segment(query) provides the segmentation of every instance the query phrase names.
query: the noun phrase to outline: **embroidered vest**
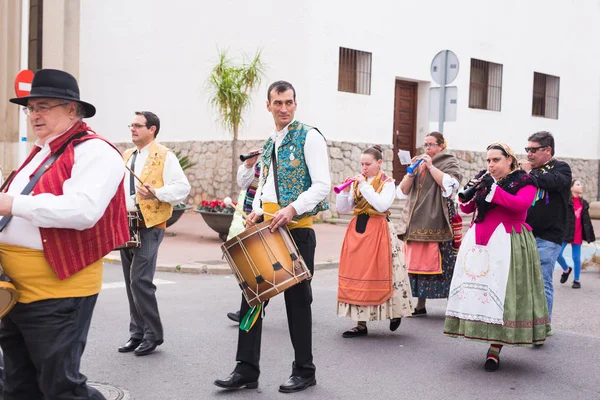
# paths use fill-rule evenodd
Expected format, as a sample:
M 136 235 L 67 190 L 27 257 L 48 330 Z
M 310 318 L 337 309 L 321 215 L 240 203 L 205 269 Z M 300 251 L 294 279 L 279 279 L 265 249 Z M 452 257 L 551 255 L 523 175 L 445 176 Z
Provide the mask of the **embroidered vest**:
M 301 193 L 305 192 L 313 184 L 306 163 L 304 155 L 304 146 L 307 134 L 310 129 L 315 129 L 322 135 L 316 128 L 294 121 L 288 127 L 288 131 L 277 151 L 277 183 L 279 190 L 279 204 L 282 209 L 297 199 Z M 263 186 L 266 181 L 271 165 L 271 159 L 273 146 L 274 142 L 272 137 L 265 142 L 261 160 L 263 171 Z M 294 220 L 299 220 L 308 216 L 315 216 L 318 212 L 330 209 L 327 200 L 323 200 L 312 210 L 308 212 L 294 217 Z
M 117 246 L 126 242 L 130 239 L 125 201 L 123 190 L 117 190 L 99 221 L 91 228 L 80 231 L 75 229 L 55 228 L 39 228 L 42 240 L 44 256 L 61 281 L 65 279 L 102 258 Z M 62 155 L 58 158 L 47 172 L 43 174 L 33 190 L 32 195 L 43 193 L 50 193 L 58 196 L 63 194 L 63 183 L 70 178 L 74 160 L 74 146 L 87 140 L 96 139 L 102 140 L 118 151 L 110 142 L 96 134 L 89 134 L 70 143 Z M 64 135 L 51 142 L 52 154 L 73 135 Z
M 354 215 L 366 214 L 371 216 L 372 215 L 388 216 L 392 213 L 388 210 L 382 213 L 377 211 L 364 197 L 360 191 L 358 184 L 355 181 L 353 184 L 353 189 L 355 206 L 353 210 Z M 373 187 L 376 193 L 380 193 L 383 189 L 385 183 L 389 182 L 393 182 L 393 178 L 387 177 L 381 170 L 378 173 L 370 183 Z
M 149 153 L 144 166 L 141 172 L 138 176 L 143 182 L 148 183 L 154 188 L 160 188 L 164 186 L 163 173 L 167 154 L 169 149 L 155 141 L 150 144 Z M 152 227 L 162 223 L 172 216 L 173 207 L 170 203 L 157 201 L 156 199 L 148 200 L 141 199 L 138 193 L 137 198 L 146 227 Z M 136 148 L 130 148 L 125 151 L 123 155 L 127 166 L 132 155 Z

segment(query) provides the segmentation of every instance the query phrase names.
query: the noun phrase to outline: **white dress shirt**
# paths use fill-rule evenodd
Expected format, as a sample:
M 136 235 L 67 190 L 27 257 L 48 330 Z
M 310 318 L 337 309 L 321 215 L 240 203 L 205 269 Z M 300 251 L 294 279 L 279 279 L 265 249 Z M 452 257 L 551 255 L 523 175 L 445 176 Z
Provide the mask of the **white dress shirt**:
M 237 183 L 244 191 L 250 186 L 254 179 L 254 175 L 255 165 L 249 168 L 246 167 L 244 162 L 238 167 L 237 178 Z
M 42 149 L 33 158 L 14 178 L 7 193 L 14 196 L 12 211 L 13 218 L 0 235 L 0 243 L 40 250 L 43 249 L 39 227 L 48 228 L 66 228 L 80 230 L 89 229 L 99 221 L 120 185 L 125 170 L 122 157 L 119 152 L 101 139 L 91 139 L 77 145 L 74 149 L 75 159 L 70 178 L 63 183 L 63 195 L 55 195 L 48 193 L 25 195 L 20 194 L 30 180 L 30 176 L 50 153 L 50 143 L 59 136 L 48 140 L 44 145 L 34 144 Z
M 386 182 L 383 187 L 380 193 L 375 192 L 375 189 L 369 184 L 375 177 L 369 177 L 366 182 L 362 182 L 359 186 L 361 193 L 367 202 L 377 211 L 382 213 L 388 210 L 394 202 L 396 188 L 394 182 Z M 351 212 L 355 206 L 354 201 L 354 193 L 352 189 L 348 192 L 343 192 L 343 191 L 336 195 L 336 210 L 340 213 L 345 214 Z
M 308 190 L 300 194 L 298 198 L 294 201 L 291 204 L 298 215 L 313 210 L 319 202 L 323 201 L 329 193 L 331 186 L 331 180 L 329 172 L 329 159 L 327 151 L 327 145 L 323 136 L 316 129 L 312 129 L 307 132 L 304 148 L 304 156 L 312 183 Z M 274 173 L 269 173 L 264 186 L 259 183 L 253 205 L 253 210 L 255 211 L 261 208 L 261 199 L 263 203 L 269 202 L 277 203 L 277 199 L 274 181 Z M 280 131 L 275 131 L 271 136 L 274 140 L 276 149 L 275 154 L 288 131 L 289 123 L 285 128 Z M 268 171 L 273 172 L 273 163 L 271 160 L 271 165 Z M 263 181 L 262 168 L 261 170 L 259 182 Z
M 175 205 L 182 203 L 189 194 L 191 187 L 185 175 L 175 154 L 170 151 L 167 153 L 163 173 L 163 180 L 164 186 L 160 188 L 155 188 L 157 198 L 162 202 L 166 202 Z M 123 185 L 125 191 L 126 203 L 128 211 L 138 211 L 136 205 L 137 199 L 135 195 L 130 195 L 130 178 L 131 174 L 127 169 Z M 140 177 L 149 154 L 150 143 L 145 147 L 139 150 L 136 158 L 134 172 L 136 176 Z M 131 168 L 132 155 L 127 162 L 127 166 Z M 141 183 L 134 178 L 134 187 Z M 137 187 L 134 188 L 137 194 Z

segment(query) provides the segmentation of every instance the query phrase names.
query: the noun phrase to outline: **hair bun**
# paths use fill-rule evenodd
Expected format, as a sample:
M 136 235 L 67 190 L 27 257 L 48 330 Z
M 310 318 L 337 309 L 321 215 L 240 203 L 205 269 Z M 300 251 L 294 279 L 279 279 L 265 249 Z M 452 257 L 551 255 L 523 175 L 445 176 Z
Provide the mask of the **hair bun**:
M 380 152 L 380 153 L 384 152 L 382 150 L 382 147 L 380 145 L 376 144 L 371 147 L 373 148 Z

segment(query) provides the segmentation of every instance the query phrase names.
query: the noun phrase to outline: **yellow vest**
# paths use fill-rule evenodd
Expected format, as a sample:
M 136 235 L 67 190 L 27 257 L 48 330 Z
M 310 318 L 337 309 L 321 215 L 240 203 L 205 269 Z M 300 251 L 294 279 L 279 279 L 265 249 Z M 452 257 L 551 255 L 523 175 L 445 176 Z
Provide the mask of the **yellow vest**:
M 143 183 L 149 183 L 154 189 L 164 187 L 163 172 L 167 154 L 169 149 L 155 141 L 150 144 L 148 157 L 139 177 Z M 152 227 L 161 224 L 171 217 L 173 209 L 172 204 L 165 202 L 161 202 L 155 199 L 147 200 L 141 199 L 138 193 L 137 198 L 146 227 Z M 133 153 L 138 148 L 130 148 L 125 151 L 123 156 L 127 165 Z

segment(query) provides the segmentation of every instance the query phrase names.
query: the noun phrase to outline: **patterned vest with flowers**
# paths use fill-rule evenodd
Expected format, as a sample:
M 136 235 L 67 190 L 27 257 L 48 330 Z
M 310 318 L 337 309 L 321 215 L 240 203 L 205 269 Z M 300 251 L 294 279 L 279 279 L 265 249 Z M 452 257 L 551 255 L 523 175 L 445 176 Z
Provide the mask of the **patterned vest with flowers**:
M 141 181 L 148 183 L 154 188 L 160 188 L 164 186 L 163 173 L 167 154 L 169 149 L 155 141 L 150 144 L 149 153 L 142 171 L 139 177 Z M 141 199 L 138 193 L 137 198 L 144 221 L 146 227 L 153 227 L 166 221 L 172 216 L 173 207 L 170 203 L 158 201 L 154 199 L 148 200 Z M 125 151 L 123 156 L 128 165 L 129 160 L 136 148 L 130 148 Z
M 316 128 L 294 121 L 288 127 L 288 131 L 277 151 L 277 183 L 279 190 L 279 205 L 282 209 L 294 201 L 304 192 L 310 188 L 312 182 L 305 159 L 304 152 L 304 145 L 306 140 L 306 136 L 309 130 L 314 129 L 322 135 L 320 131 Z M 269 138 L 264 144 L 261 162 L 263 169 L 263 186 L 266 181 L 271 165 L 271 159 L 274 142 L 273 138 Z M 314 216 L 319 212 L 329 209 L 328 201 L 323 200 L 312 210 L 303 214 L 294 216 L 294 220 L 299 220 L 308 216 Z

